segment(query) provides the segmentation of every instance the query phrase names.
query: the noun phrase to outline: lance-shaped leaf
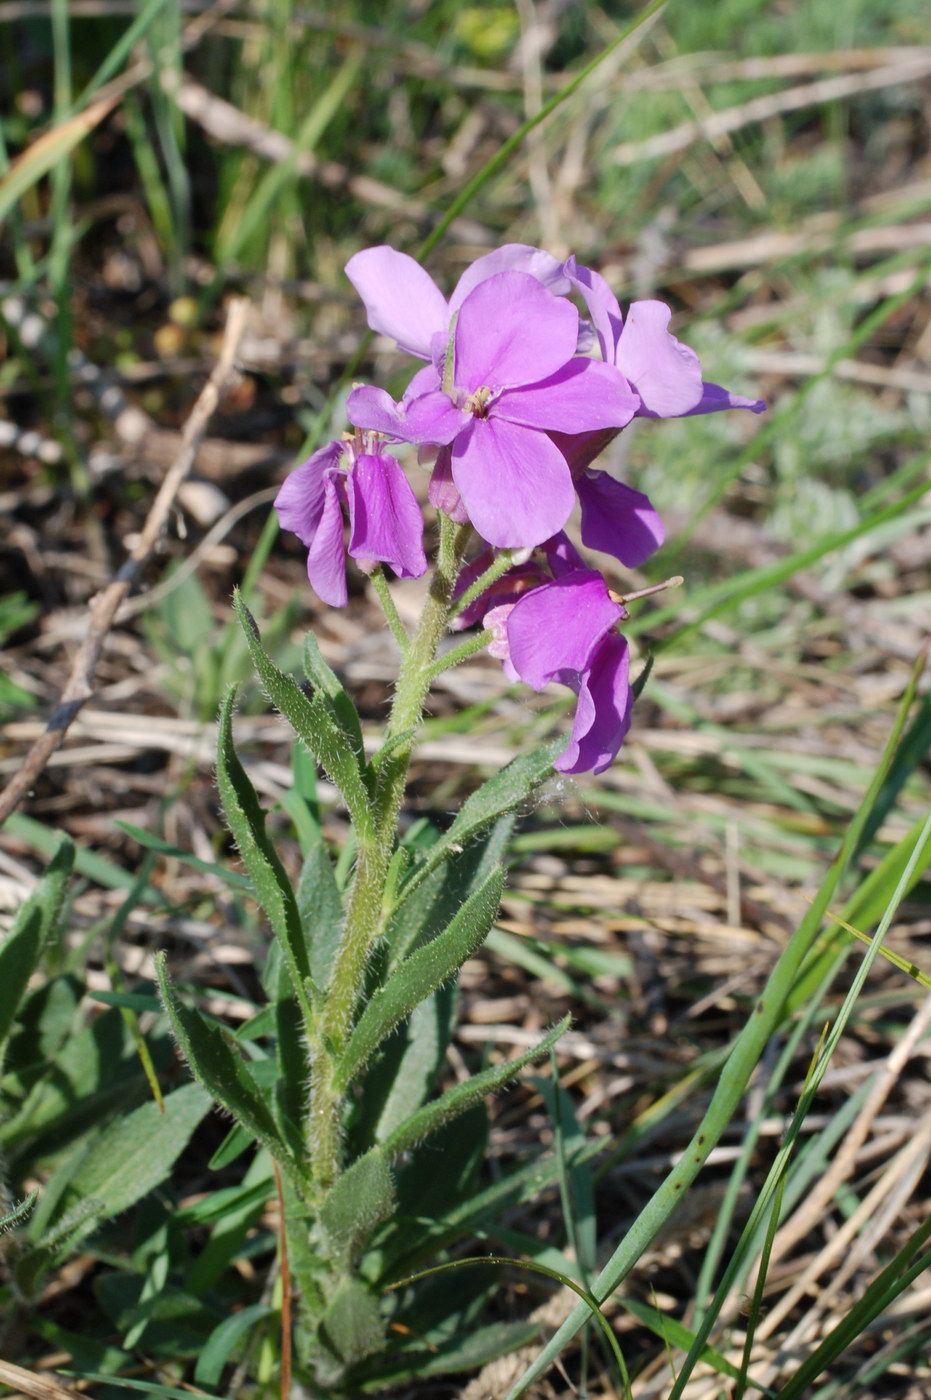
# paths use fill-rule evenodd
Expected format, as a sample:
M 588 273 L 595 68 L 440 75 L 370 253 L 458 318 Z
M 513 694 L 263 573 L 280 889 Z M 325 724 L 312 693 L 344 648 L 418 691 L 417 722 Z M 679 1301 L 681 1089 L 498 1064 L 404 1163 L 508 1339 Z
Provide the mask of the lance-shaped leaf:
M 525 1066 L 548 1052 L 570 1025 L 571 1017 L 567 1016 L 544 1036 L 538 1044 L 514 1059 L 498 1066 L 494 1066 L 451 1088 L 438 1099 L 422 1108 L 392 1133 L 383 1145 L 383 1150 L 389 1161 L 440 1128 L 515 1077 Z
M 371 804 L 360 757 L 361 735 L 346 727 L 338 716 L 332 700 L 325 690 L 318 690 L 313 699 L 308 699 L 294 678 L 279 670 L 262 646 L 257 624 L 238 594 L 235 605 L 255 666 L 267 695 L 342 794 L 357 830 L 363 838 L 371 836 L 374 828 Z
M 174 1034 L 196 1079 L 257 1141 L 264 1145 L 288 1172 L 299 1188 L 303 1186 L 300 1171 L 282 1141 L 273 1117 L 245 1064 L 228 1042 L 219 1026 L 211 1025 L 197 1010 L 185 1007 L 176 994 L 167 975 L 164 953 L 156 958 L 156 970 L 163 1002 Z
M 36 968 L 49 935 L 56 924 L 66 893 L 68 877 L 73 864 L 74 846 L 65 838 L 52 858 L 44 876 L 20 910 L 0 951 L 0 1059 L 21 999 Z
M 519 756 L 488 780 L 464 802 L 451 826 L 430 850 L 422 864 L 413 870 L 401 890 L 396 907 L 400 907 L 429 874 L 491 822 L 519 807 L 537 787 L 551 775 L 553 761 L 564 745 L 564 740 L 557 740 L 528 755 Z
M 265 817 L 257 795 L 235 751 L 232 734 L 232 712 L 236 693 L 231 690 L 221 707 L 218 729 L 217 782 L 226 817 L 258 899 L 269 920 L 287 963 L 295 991 L 309 1025 L 313 1017 L 306 996 L 306 980 L 310 974 L 310 966 L 297 904 L 290 882 L 265 829 Z
M 380 1148 L 374 1148 L 355 1161 L 338 1179 L 328 1194 L 320 1210 L 320 1223 L 334 1259 L 346 1264 L 365 1245 L 375 1228 L 390 1216 L 394 1206 L 395 1194 L 387 1159 Z
M 314 843 L 306 853 L 297 888 L 297 902 L 308 950 L 311 976 L 318 987 L 323 988 L 327 985 L 333 960 L 339 945 L 343 922 L 343 907 L 333 865 L 323 840 Z
M 380 1044 L 416 1006 L 452 976 L 481 944 L 491 927 L 499 907 L 503 883 L 503 867 L 496 866 L 481 886 L 466 902 L 444 931 L 418 949 L 393 969 L 387 982 L 373 993 L 353 1030 L 336 1070 L 337 1087 L 341 1093 Z
M 316 691 L 326 696 L 330 702 L 335 717 L 352 741 L 352 746 L 361 764 L 365 761 L 361 724 L 356 707 L 335 673 L 325 660 L 313 633 L 309 632 L 305 638 L 303 661 L 305 674 Z

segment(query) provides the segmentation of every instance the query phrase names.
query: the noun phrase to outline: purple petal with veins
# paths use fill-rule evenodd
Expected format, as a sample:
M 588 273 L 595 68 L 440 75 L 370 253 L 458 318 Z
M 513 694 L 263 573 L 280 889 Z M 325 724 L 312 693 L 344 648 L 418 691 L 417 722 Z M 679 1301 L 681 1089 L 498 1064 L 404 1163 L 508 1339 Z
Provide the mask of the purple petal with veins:
M 571 434 L 608 429 L 617 430 L 630 422 L 641 401 L 614 367 L 595 360 L 574 357 L 546 380 L 503 391 L 494 407 L 494 415 L 528 426 Z
M 343 450 L 342 444 L 334 441 L 317 450 L 304 462 L 292 470 L 282 484 L 274 503 L 282 527 L 296 534 L 305 546 L 309 546 L 317 529 L 324 506 L 324 479 L 327 468 L 335 468 L 339 463 Z
M 471 291 L 483 281 L 503 271 L 519 271 L 531 275 L 554 295 L 566 295 L 571 289 L 570 282 L 558 260 L 543 250 L 532 246 L 514 243 L 505 245 L 475 260 L 462 274 L 449 300 L 449 312 L 456 312 Z
M 682 416 L 696 416 L 734 408 L 746 409 L 757 414 L 766 410 L 766 402 L 761 399 L 752 399 L 732 393 L 717 384 L 706 382 L 702 383 L 702 396 L 699 402 Z
M 632 302 L 617 346 L 615 363 L 643 400 L 639 415 L 664 418 L 685 414 L 699 403 L 702 393 L 701 368 L 698 355 L 668 332 L 671 309 L 657 299 Z
M 332 606 L 343 607 L 347 601 L 344 529 L 341 501 L 344 489 L 345 474 L 337 469 L 329 469 L 324 477 L 325 497 L 323 509 L 318 526 L 310 545 L 307 564 L 308 577 L 312 586 L 322 600 Z
M 376 560 L 389 564 L 400 577 L 419 577 L 427 570 L 427 563 L 422 544 L 423 518 L 413 490 L 397 460 L 388 454 L 362 454 L 357 459 L 347 481 L 348 504 L 351 526 L 348 552 L 355 558 Z
M 568 300 L 553 297 L 536 279 L 523 272 L 502 272 L 480 283 L 464 300 L 456 322 L 454 371 L 456 387 L 471 393 L 484 386 L 497 391 L 504 387 L 533 384 L 552 375 L 574 356 L 578 335 L 578 313 Z
M 472 420 L 457 437 L 452 448 L 452 475 L 474 526 L 487 542 L 498 547 L 525 548 L 539 544 L 562 528 L 571 513 L 576 493 L 564 458 L 544 434 L 495 418 Z
M 553 765 L 556 770 L 565 773 L 602 772 L 613 762 L 630 726 L 633 698 L 629 682 L 629 652 L 626 640 L 615 632 L 604 637 L 596 651 L 589 668 L 572 687 L 578 693 L 578 703 L 569 745 Z
M 515 604 L 508 621 L 508 637 L 511 661 L 522 680 L 538 691 L 554 680 L 568 684 L 588 667 L 593 652 L 623 614 L 622 607 L 610 599 L 604 579 L 598 572 L 586 569 L 568 574 L 525 595 Z
M 586 303 L 601 350 L 603 360 L 610 364 L 615 363 L 615 350 L 622 331 L 623 317 L 617 300 L 603 276 L 593 269 L 578 265 L 573 255 L 564 264 L 566 275 Z
M 437 333 L 447 333 L 450 315 L 446 300 L 424 268 L 412 258 L 385 245 L 356 253 L 345 266 L 346 274 L 355 287 L 366 307 L 369 326 L 376 331 L 394 338 L 402 350 L 424 359 L 430 360 L 432 338 Z
M 638 567 L 665 541 L 665 529 L 661 518 L 646 495 L 616 480 L 604 471 L 585 471 L 575 481 L 581 505 L 581 538 L 586 547 L 611 554 L 627 567 Z

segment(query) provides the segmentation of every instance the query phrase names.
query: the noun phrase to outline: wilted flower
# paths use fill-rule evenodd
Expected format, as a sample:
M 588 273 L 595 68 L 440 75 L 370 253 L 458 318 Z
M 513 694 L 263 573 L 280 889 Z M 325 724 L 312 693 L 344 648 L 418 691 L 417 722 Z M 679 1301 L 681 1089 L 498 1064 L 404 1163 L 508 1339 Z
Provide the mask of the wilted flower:
M 295 533 L 308 548 L 307 577 L 322 600 L 333 606 L 346 605 L 346 552 L 364 567 L 386 562 L 400 577 L 418 577 L 426 571 L 427 561 L 422 547 L 423 521 L 420 506 L 398 460 L 382 451 L 376 433 L 357 433 L 354 437 L 328 443 L 290 473 L 283 484 L 274 503 L 283 527 Z M 344 529 L 343 508 L 348 512 L 350 531 L 347 547 Z

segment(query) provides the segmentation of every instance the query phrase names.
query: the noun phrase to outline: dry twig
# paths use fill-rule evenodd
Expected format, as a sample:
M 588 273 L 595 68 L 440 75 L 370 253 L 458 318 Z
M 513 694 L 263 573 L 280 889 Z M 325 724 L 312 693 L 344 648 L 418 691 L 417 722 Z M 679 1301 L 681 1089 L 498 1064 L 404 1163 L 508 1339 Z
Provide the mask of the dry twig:
M 91 601 L 88 631 L 76 654 L 69 678 L 44 733 L 31 747 L 20 769 L 0 795 L 0 824 L 7 818 L 39 776 L 52 754 L 59 748 L 72 721 L 93 693 L 93 677 L 107 636 L 119 608 L 156 545 L 165 526 L 179 488 L 190 471 L 200 443 L 231 374 L 236 352 L 245 327 L 248 303 L 238 299 L 231 304 L 219 358 L 188 419 L 181 437 L 181 448 L 164 479 L 135 545 L 114 579 Z

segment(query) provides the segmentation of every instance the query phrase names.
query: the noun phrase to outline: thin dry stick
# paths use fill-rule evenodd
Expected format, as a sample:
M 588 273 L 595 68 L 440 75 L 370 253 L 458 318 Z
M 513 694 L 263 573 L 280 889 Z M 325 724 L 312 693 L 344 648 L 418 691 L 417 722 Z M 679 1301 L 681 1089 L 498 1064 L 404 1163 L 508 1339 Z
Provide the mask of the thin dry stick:
M 107 636 L 117 612 L 164 529 L 179 488 L 190 471 L 200 443 L 231 374 L 233 363 L 246 323 L 248 301 L 239 298 L 231 303 L 219 358 L 188 419 L 181 436 L 181 448 L 164 479 L 138 539 L 120 570 L 110 584 L 91 600 L 88 631 L 74 659 L 69 678 L 44 733 L 31 747 L 20 769 L 0 795 L 0 824 L 4 821 L 30 789 L 54 752 L 59 748 L 71 723 L 93 693 L 93 677 Z
M 31 1397 L 35 1400 L 75 1400 L 77 1392 L 61 1385 L 47 1376 L 41 1375 L 5 1361 L 0 1361 L 0 1383 Z

